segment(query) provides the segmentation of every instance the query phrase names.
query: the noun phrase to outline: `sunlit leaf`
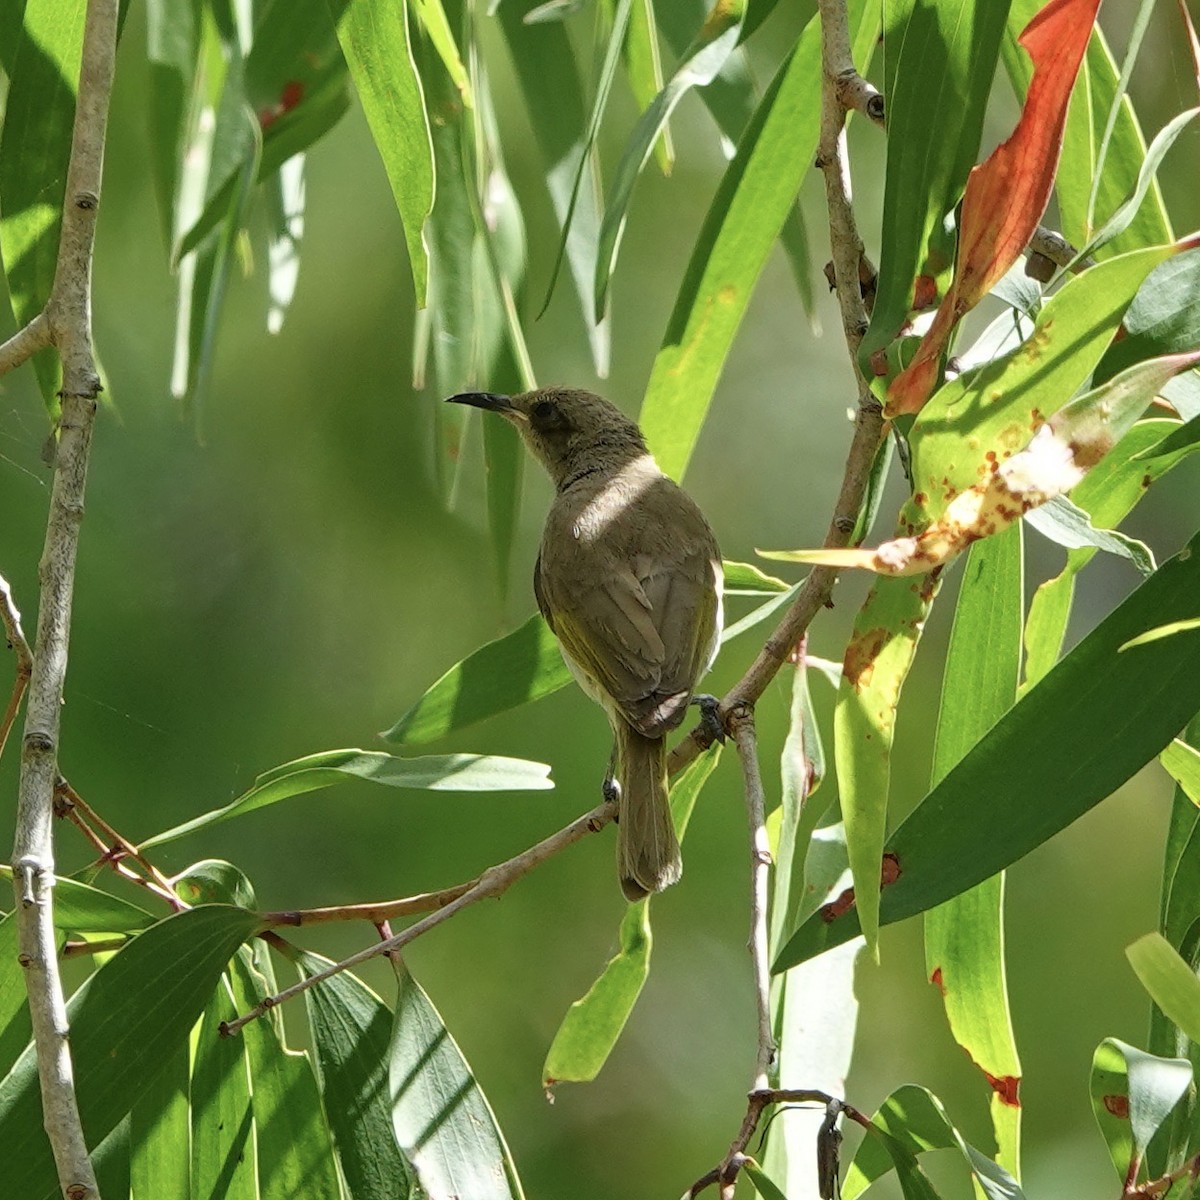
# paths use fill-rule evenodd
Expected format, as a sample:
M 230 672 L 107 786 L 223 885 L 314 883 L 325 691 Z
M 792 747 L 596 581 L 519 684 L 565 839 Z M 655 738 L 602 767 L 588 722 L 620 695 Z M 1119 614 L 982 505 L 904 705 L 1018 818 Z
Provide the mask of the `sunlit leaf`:
M 418 308 L 425 305 L 429 261 L 423 232 L 434 198 L 432 150 L 421 85 L 413 63 L 407 24 L 407 6 L 380 0 L 326 0 L 336 25 L 339 39 L 373 137 L 382 158 L 403 225 Z
M 618 931 L 619 949 L 586 994 L 571 1005 L 553 1040 L 543 1068 L 543 1085 L 551 1086 L 564 1082 L 588 1082 L 595 1078 L 610 1055 L 648 976 L 652 943 L 650 916 L 650 896 L 627 906 Z M 686 769 L 671 788 L 671 805 L 676 831 L 681 841 L 698 795 L 719 760 L 721 745 L 715 742 Z
M 1200 627 L 1200 618 L 1187 618 L 1182 620 L 1166 623 L 1155 627 L 1131 639 L 1119 648 L 1123 651 L 1195 630 Z
M 130 1185 L 134 1196 L 166 1196 L 187 1198 L 191 1185 L 189 1156 L 181 1151 L 189 1144 L 190 1128 L 189 1095 L 189 1048 L 186 1041 L 180 1041 L 168 1054 L 165 1068 L 148 1080 L 133 1106 L 129 1117 Z
M 69 878 L 61 877 L 55 881 L 54 918 L 56 927 L 66 932 L 83 934 L 92 933 L 122 933 L 139 931 L 155 923 L 156 918 L 146 909 L 87 884 Z M 0 878 L 11 880 L 12 874 L 11 867 L 0 865 Z
M 142 848 L 162 843 L 298 795 L 358 778 L 396 788 L 453 791 L 539 790 L 553 787 L 547 765 L 498 756 L 464 754 L 403 758 L 377 752 L 349 749 L 323 752 L 289 762 L 259 776 L 252 788 L 230 803 L 145 840 Z
M 399 982 L 395 1018 L 387 1065 L 393 1127 L 398 1144 L 416 1172 L 418 1184 L 430 1200 L 451 1200 L 454 1196 L 476 1200 L 524 1200 L 513 1162 L 492 1110 L 459 1049 L 433 1005 L 399 958 L 391 959 Z
M 740 139 L 737 153 L 724 174 L 699 234 L 648 382 L 639 418 L 649 446 L 663 470 L 676 479 L 683 477 L 722 369 L 770 251 L 791 209 L 816 149 L 820 106 L 819 27 L 814 17 L 763 98 Z M 864 69 L 878 32 L 879 10 L 875 0 L 855 0 L 849 5 L 856 63 Z
M 1021 1113 L 1018 1091 L 1022 1071 L 1012 1026 L 1006 977 L 1004 930 L 1005 877 L 1002 873 L 925 914 L 925 970 L 940 993 L 951 1031 L 989 1085 L 991 1115 L 999 1149 L 997 1159 L 1011 1174 L 1019 1174 Z M 931 786 L 935 786 L 1015 702 L 1020 674 L 1023 594 L 1023 549 L 1020 525 L 972 546 L 965 563 L 945 665 L 938 717 Z
M 1160 933 L 1149 933 L 1127 947 L 1126 954 L 1137 976 L 1158 1007 L 1194 1042 L 1200 1043 L 1200 980 Z
M 260 1200 L 257 1186 L 253 1121 L 245 1039 L 221 1036 L 220 1024 L 237 1016 L 228 983 L 222 979 L 208 1001 L 196 1038 L 190 1086 L 191 1124 L 191 1176 L 193 1196 L 198 1200 L 215 1195 L 224 1200 Z
M 664 87 L 639 119 L 626 145 L 607 196 L 599 234 L 593 302 L 595 318 L 599 319 L 606 313 L 609 284 L 615 267 L 633 189 L 650 154 L 674 108 L 688 91 L 711 82 L 740 40 L 747 0 L 723 0 L 713 6 L 705 23 Z
M 1134 1181 L 1138 1176 L 1137 1164 L 1141 1162 L 1153 1137 L 1170 1116 L 1173 1109 L 1192 1084 L 1192 1065 L 1185 1059 L 1156 1057 L 1114 1038 L 1106 1038 L 1095 1050 L 1090 1083 L 1093 1112 L 1109 1150 L 1118 1179 Z
M 1200 539 L 1197 535 L 1185 550 L 1166 562 L 1017 703 L 917 807 L 885 843 L 899 876 L 882 891 L 880 918 L 885 925 L 946 901 L 1010 865 L 1103 800 L 1167 745 L 1200 706 L 1200 632 L 1193 631 L 1121 654 L 1118 647 L 1154 625 L 1191 614 L 1200 584 Z M 774 968 L 780 971 L 859 933 L 856 911 L 849 899 L 806 922 L 779 955 Z

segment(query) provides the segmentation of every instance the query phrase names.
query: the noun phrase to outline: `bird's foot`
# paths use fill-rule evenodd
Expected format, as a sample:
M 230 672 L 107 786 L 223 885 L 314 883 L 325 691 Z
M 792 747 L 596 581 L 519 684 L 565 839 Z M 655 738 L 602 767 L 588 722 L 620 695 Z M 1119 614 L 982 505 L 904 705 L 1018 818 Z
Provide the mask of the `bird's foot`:
M 720 701 L 718 697 L 705 693 L 700 693 L 693 696 L 689 703 L 698 707 L 701 713 L 700 725 L 704 732 L 710 745 L 713 741 L 724 743 L 726 739 L 726 733 L 720 714 Z
M 615 804 L 619 804 L 621 793 L 621 788 L 619 782 L 611 775 L 607 775 L 602 785 L 602 794 L 605 802 Z

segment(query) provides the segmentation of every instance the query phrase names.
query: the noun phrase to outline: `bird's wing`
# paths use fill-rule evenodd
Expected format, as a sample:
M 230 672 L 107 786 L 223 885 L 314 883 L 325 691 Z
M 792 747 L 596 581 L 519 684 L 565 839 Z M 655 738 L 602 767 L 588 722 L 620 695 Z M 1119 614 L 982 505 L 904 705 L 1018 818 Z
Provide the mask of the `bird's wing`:
M 703 543 L 692 544 L 675 561 L 662 565 L 651 565 L 641 576 L 640 583 L 651 605 L 654 621 L 664 647 L 664 655 L 659 689 L 667 694 L 692 691 L 709 666 L 717 633 L 718 596 L 714 563 L 715 548 Z
M 546 595 L 554 615 L 553 627 L 567 656 L 610 697 L 629 723 L 648 735 L 658 731 L 651 722 L 647 728 L 647 720 L 658 703 L 665 650 L 653 618 L 650 604 L 635 574 L 627 569 L 594 578 L 586 588 L 561 589 L 563 594 Z

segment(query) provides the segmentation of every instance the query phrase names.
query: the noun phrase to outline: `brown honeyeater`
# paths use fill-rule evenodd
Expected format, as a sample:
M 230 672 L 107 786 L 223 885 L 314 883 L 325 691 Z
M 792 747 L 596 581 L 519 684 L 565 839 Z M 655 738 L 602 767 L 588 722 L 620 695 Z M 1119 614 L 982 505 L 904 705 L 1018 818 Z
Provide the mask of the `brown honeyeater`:
M 604 399 L 587 391 L 555 388 L 509 396 L 468 392 L 449 399 L 500 414 L 518 429 L 527 447 L 547 469 L 556 487 L 534 572 L 534 590 L 540 610 L 559 641 L 565 661 L 580 685 L 607 713 L 615 738 L 615 775 L 620 790 L 617 859 L 621 887 L 628 900 L 638 900 L 679 880 L 683 864 L 669 809 L 666 735 L 682 722 L 696 686 L 715 658 L 722 625 L 722 572 L 720 552 L 712 530 L 693 500 L 658 468 L 637 425 Z

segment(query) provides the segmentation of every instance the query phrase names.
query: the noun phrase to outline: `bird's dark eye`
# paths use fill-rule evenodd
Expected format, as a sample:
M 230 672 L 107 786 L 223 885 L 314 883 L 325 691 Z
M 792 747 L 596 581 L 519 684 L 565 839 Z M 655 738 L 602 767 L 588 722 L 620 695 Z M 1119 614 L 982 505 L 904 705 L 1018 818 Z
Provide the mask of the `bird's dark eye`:
M 548 400 L 542 400 L 535 403 L 531 410 L 532 421 L 539 429 L 548 430 L 561 427 L 565 423 L 561 410 L 555 402 Z

